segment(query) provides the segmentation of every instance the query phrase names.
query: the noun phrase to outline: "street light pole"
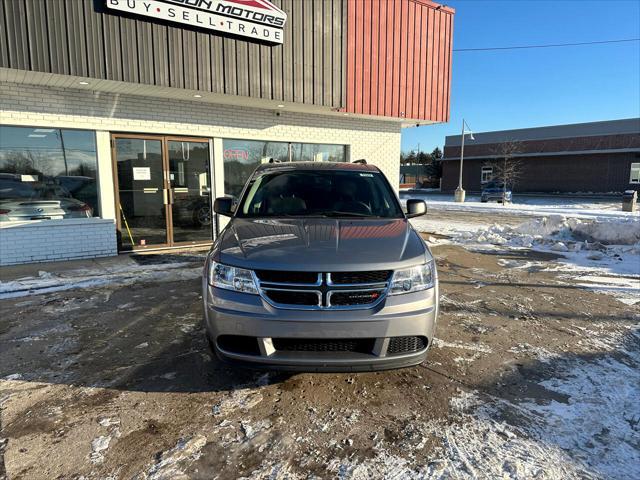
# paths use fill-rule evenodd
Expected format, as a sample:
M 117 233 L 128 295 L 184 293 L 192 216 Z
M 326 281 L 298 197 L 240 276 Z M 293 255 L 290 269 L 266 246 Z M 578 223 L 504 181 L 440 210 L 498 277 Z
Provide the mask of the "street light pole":
M 419 168 L 419 163 L 420 147 L 420 143 L 418 143 L 417 146 L 416 165 L 416 184 L 415 188 L 420 188 L 420 186 L 418 182 Z
M 459 183 L 457 188 L 455 191 L 455 201 L 461 203 L 465 201 L 466 193 L 462 186 L 463 176 L 464 147 L 465 141 L 465 127 L 466 123 L 464 119 L 462 121 L 461 144 L 460 162 L 459 173 Z M 470 137 L 473 141 L 474 138 L 473 135 L 470 131 L 471 135 Z

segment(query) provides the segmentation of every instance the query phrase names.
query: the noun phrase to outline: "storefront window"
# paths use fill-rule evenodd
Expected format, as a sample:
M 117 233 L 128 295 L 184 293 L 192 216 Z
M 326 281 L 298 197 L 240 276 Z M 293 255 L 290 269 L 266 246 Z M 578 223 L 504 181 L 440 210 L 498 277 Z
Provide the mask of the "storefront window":
M 0 221 L 15 221 L 53 219 L 85 218 L 99 215 L 97 184 L 96 180 L 97 162 L 95 133 L 91 131 L 30 127 L 0 126 Z
M 318 161 L 339 162 L 346 161 L 345 145 L 295 143 L 268 141 L 258 141 L 223 139 L 224 162 L 225 194 L 238 197 L 246 181 L 255 168 L 262 163 L 267 163 L 272 161 L 281 162 L 296 161 Z

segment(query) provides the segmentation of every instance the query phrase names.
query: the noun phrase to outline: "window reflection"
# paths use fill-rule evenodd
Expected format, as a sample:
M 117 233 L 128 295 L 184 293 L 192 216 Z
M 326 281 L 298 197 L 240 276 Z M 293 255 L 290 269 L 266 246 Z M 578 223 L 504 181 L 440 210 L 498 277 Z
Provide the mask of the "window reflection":
M 255 168 L 262 163 L 275 162 L 302 161 L 316 161 L 339 162 L 346 161 L 345 145 L 295 143 L 284 142 L 223 139 L 224 163 L 225 194 L 235 197 L 239 196 L 246 181 Z
M 11 221 L 76 218 L 85 218 L 99 215 L 97 184 L 96 180 L 97 158 L 94 132 L 90 131 L 29 127 L 0 126 L 0 221 Z

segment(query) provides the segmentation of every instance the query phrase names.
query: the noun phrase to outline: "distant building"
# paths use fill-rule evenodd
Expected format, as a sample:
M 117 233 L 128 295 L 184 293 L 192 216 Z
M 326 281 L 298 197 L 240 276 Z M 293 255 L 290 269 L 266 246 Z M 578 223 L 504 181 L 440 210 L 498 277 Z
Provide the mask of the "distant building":
M 520 166 L 519 178 L 514 187 L 515 192 L 621 192 L 628 189 L 640 189 L 640 118 L 477 133 L 473 133 L 474 141 L 465 136 L 463 183 L 463 188 L 470 192 L 480 191 L 485 183 L 490 182 L 495 173 L 489 164 L 494 160 L 502 158 L 503 146 L 507 142 L 516 147 L 512 157 L 519 160 Z M 458 184 L 461 135 L 446 136 L 442 166 L 442 191 L 454 191 Z

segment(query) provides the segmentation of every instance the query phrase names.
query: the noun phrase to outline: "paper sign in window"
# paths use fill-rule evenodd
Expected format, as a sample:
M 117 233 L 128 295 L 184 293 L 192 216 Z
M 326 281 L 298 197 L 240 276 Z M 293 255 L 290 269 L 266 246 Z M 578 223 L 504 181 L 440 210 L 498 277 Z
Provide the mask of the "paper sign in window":
M 151 180 L 151 174 L 150 167 L 133 167 L 133 180 L 138 181 L 146 181 Z

